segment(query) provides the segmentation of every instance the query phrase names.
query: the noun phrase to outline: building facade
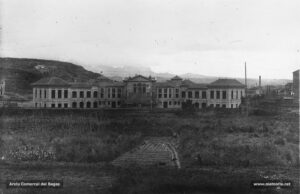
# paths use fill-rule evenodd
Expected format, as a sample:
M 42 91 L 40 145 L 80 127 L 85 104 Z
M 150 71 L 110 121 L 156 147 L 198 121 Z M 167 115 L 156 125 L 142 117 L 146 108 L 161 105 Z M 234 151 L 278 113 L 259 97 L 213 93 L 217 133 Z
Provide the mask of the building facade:
M 5 80 L 1 80 L 0 83 L 0 96 L 3 97 L 5 93 Z
M 296 70 L 298 71 L 294 71 L 293 74 L 293 87 L 294 101 L 297 103 L 299 103 L 300 100 L 299 95 L 299 72 L 300 70 Z
M 198 84 L 188 80 L 184 80 L 177 76 L 165 82 L 156 82 L 155 78 L 138 75 L 126 79 L 122 82 L 117 82 L 109 80 L 95 80 L 91 82 L 83 83 L 70 83 L 60 78 L 54 77 L 44 78 L 32 84 L 33 88 L 33 103 L 35 108 L 110 108 L 133 107 L 181 108 L 183 104 L 189 101 L 197 108 L 215 107 L 218 108 L 237 108 L 240 106 L 242 97 L 245 95 L 245 86 L 234 79 L 221 79 L 209 84 Z

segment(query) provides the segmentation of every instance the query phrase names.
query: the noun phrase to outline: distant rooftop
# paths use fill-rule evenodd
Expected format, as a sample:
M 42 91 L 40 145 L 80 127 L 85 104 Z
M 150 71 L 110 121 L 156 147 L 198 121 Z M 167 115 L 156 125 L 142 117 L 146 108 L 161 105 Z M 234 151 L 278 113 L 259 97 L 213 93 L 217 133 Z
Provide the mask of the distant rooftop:
M 209 84 L 210 87 L 245 87 L 245 85 L 235 79 L 219 79 Z
M 71 85 L 68 82 L 60 78 L 56 77 L 46 77 L 39 80 L 40 81 L 35 82 L 32 84 L 30 85 L 37 86 L 51 86 L 55 85 L 56 86 L 66 86 Z

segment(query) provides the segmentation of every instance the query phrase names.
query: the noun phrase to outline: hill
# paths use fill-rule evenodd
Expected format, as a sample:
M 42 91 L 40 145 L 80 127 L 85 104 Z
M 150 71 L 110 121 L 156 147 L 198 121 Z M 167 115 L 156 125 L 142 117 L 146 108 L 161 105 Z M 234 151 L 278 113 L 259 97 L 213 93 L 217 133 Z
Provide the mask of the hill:
M 57 61 L 49 60 L 33 59 L 11 58 L 0 58 L 0 80 L 5 78 L 6 82 L 6 91 L 10 93 L 14 93 L 26 95 L 31 93 L 32 91 L 30 84 L 44 77 L 50 76 L 54 76 L 62 78 L 68 81 L 76 81 L 74 80 L 82 81 L 86 81 L 90 79 L 94 79 L 102 75 L 89 71 L 88 71 L 81 66 L 66 62 Z

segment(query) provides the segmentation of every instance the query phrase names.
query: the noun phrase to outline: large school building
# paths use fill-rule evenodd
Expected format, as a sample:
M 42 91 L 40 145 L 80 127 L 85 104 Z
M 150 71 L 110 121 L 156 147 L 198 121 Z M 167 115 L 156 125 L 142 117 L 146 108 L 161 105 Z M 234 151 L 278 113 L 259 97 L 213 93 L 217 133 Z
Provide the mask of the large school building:
M 139 75 L 127 78 L 122 82 L 118 82 L 107 79 L 98 79 L 87 82 L 68 82 L 60 78 L 54 77 L 50 77 L 44 78 L 32 84 L 33 88 L 33 103 L 35 108 L 111 108 L 134 107 L 181 108 L 183 104 L 189 101 L 197 108 L 215 107 L 232 108 L 237 108 L 241 105 L 241 100 L 245 95 L 245 85 L 234 79 L 219 79 L 209 84 L 201 84 L 195 83 L 189 80 L 184 80 L 180 77 L 176 76 L 169 80 L 164 82 L 158 82 L 151 76 L 147 77 Z

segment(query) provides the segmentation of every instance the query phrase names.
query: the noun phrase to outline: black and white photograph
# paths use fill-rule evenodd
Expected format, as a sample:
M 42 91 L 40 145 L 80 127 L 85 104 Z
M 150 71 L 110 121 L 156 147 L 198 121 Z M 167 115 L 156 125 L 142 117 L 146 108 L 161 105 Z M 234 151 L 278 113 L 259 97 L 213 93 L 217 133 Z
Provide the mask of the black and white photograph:
M 77 0 L 0 0 L 0 194 L 300 194 L 299 113 L 300 25 L 300 0 Z

